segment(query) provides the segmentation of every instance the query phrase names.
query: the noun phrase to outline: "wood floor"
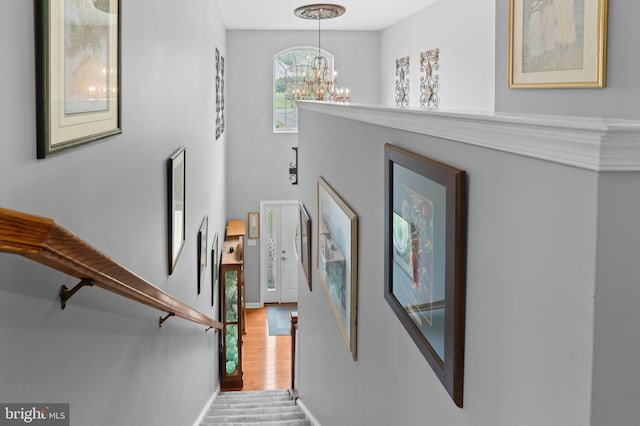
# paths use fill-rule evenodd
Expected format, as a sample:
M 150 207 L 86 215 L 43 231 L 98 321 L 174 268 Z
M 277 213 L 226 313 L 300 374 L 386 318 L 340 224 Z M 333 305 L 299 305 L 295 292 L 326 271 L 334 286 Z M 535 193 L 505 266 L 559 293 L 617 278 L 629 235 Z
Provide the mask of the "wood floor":
M 289 389 L 291 384 L 291 336 L 268 336 L 267 307 L 259 308 L 246 310 L 246 333 L 243 340 L 243 351 L 244 391 L 272 389 Z

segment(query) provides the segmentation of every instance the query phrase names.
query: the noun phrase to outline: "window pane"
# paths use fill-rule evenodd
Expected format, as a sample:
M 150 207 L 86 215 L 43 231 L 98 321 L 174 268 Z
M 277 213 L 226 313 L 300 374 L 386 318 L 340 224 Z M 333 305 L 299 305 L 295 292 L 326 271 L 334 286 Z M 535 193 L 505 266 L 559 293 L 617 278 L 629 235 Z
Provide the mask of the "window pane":
M 297 131 L 297 109 L 295 100 L 293 94 L 295 90 L 301 90 L 305 89 L 304 78 L 312 75 L 311 68 L 312 59 L 318 55 L 318 50 L 311 47 L 295 47 L 279 53 L 274 56 L 274 86 L 273 109 L 273 126 L 274 132 L 293 132 Z M 333 74 L 333 55 L 325 51 L 320 52 L 328 59 L 331 75 Z

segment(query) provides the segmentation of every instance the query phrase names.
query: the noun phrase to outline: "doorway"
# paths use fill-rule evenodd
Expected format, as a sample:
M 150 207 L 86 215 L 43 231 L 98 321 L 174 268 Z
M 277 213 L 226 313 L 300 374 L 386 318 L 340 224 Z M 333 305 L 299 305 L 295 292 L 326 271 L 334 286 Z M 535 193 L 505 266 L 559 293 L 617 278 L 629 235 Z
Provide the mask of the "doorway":
M 299 226 L 299 210 L 297 201 L 260 201 L 260 276 L 261 298 L 262 303 L 296 303 L 298 299 L 298 253 L 296 249 Z

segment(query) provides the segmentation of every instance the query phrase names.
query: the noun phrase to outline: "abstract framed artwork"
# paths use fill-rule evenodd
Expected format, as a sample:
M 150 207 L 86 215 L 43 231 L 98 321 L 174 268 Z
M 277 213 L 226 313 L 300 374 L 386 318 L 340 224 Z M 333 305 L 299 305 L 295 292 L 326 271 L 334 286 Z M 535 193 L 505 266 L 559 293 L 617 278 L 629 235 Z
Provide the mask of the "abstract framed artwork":
M 207 239 L 208 235 L 208 218 L 209 217 L 205 216 L 202 221 L 198 232 L 198 236 L 197 240 L 198 244 L 198 264 L 197 262 L 198 277 L 197 294 L 199 295 L 201 291 L 202 284 L 204 283 L 207 264 L 207 255 L 208 243 Z
M 215 308 L 217 300 L 218 289 L 219 275 L 219 262 L 220 256 L 218 244 L 218 233 L 215 233 L 212 243 L 211 258 L 212 271 L 211 284 L 211 306 Z
M 173 273 L 179 257 L 185 242 L 185 231 L 186 227 L 185 210 L 185 200 L 186 154 L 185 147 L 181 147 L 171 155 L 167 162 L 168 180 L 168 225 L 169 231 L 168 250 L 169 276 Z
M 466 233 L 467 207 L 466 172 L 388 144 L 385 147 L 385 283 L 384 296 L 391 308 L 457 405 L 463 407 L 465 315 Z
M 299 213 L 300 219 L 299 226 L 300 230 L 299 234 L 300 262 L 308 285 L 309 291 L 312 291 L 311 264 L 311 250 L 312 246 L 311 235 L 311 219 L 305 207 L 302 203 L 299 203 Z
M 606 61 L 608 0 L 510 0 L 509 45 L 509 88 L 604 88 L 606 81 Z
M 36 90 L 37 158 L 42 159 L 60 152 L 120 133 L 120 0 L 105 0 L 85 2 L 76 0 L 44 0 L 34 2 L 36 65 Z
M 318 222 L 317 255 L 317 265 L 318 273 L 341 331 L 354 361 L 357 359 L 357 314 L 358 240 L 358 218 L 356 214 L 346 203 L 329 185 L 323 178 L 319 178 L 317 188 Z

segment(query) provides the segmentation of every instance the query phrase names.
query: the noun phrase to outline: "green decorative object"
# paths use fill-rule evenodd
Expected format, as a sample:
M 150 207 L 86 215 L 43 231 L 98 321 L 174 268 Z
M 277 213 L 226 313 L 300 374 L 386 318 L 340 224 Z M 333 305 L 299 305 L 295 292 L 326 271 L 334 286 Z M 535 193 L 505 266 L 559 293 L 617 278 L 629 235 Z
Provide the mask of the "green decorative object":
M 236 369 L 236 361 L 230 360 L 226 362 L 226 371 L 229 375 L 233 374 Z

